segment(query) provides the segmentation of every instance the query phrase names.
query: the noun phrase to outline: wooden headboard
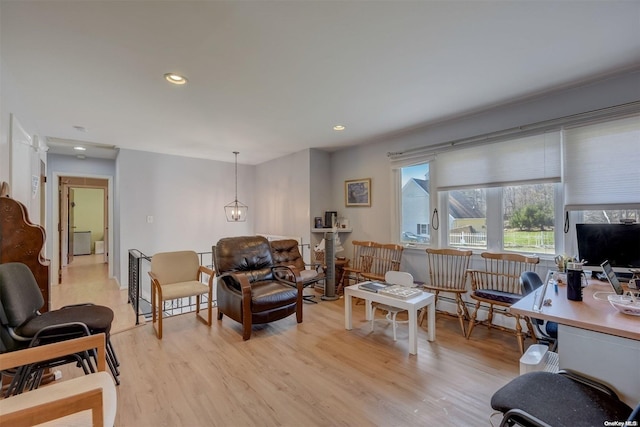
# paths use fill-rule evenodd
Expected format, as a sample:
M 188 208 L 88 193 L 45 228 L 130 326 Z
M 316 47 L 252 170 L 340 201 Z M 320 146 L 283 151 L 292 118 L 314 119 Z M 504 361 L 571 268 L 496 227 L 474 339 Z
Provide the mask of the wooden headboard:
M 33 272 L 46 304 L 41 308 L 41 312 L 48 311 L 50 307 L 49 288 L 49 260 L 43 257 L 44 244 L 46 237 L 44 228 L 30 221 L 26 207 L 21 203 L 9 197 L 9 187 L 7 183 L 3 182 L 0 187 L 0 263 L 19 262 L 26 264 Z

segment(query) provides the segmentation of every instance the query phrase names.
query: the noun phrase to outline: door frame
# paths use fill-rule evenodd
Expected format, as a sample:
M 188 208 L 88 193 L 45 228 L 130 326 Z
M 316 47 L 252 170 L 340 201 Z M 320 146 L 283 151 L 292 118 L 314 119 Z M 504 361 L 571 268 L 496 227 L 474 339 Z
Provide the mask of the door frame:
M 107 202 L 105 207 L 108 211 L 107 236 L 105 243 L 105 261 L 108 265 L 108 274 L 109 278 L 114 278 L 113 267 L 113 259 L 114 225 L 113 227 L 114 215 L 113 176 L 88 174 L 84 173 L 76 173 L 53 171 L 54 184 L 51 186 L 55 188 L 56 195 L 52 198 L 53 205 L 52 214 L 54 233 L 50 233 L 53 235 L 53 247 L 51 261 L 51 274 L 52 284 L 59 284 L 58 272 L 62 261 L 60 258 L 61 251 L 60 230 L 60 198 L 58 192 L 61 177 L 87 178 L 107 180 Z

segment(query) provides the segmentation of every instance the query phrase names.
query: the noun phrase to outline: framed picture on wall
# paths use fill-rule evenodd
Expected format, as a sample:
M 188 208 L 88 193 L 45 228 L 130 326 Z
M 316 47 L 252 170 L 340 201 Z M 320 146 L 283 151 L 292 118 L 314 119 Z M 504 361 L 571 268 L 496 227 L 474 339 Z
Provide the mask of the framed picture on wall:
M 349 180 L 345 181 L 345 207 L 371 207 L 371 181 L 370 177 L 365 179 Z

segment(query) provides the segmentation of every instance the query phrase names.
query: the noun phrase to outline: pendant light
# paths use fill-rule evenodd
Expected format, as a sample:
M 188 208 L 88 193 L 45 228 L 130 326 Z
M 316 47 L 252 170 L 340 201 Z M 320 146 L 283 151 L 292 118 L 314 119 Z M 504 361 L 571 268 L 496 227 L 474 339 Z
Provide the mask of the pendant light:
M 245 222 L 247 214 L 248 207 L 242 203 L 238 201 L 237 194 L 237 185 L 238 181 L 237 174 L 237 157 L 240 152 L 234 151 L 235 159 L 235 200 L 225 206 L 225 212 L 226 218 L 228 222 Z

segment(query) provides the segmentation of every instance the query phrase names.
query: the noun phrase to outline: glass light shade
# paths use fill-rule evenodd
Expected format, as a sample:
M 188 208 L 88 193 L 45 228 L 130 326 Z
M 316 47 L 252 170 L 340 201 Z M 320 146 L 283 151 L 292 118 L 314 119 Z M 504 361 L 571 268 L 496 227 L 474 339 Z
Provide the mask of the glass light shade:
M 226 218 L 228 222 L 246 222 L 248 207 L 237 200 L 233 201 L 225 206 L 225 212 Z

